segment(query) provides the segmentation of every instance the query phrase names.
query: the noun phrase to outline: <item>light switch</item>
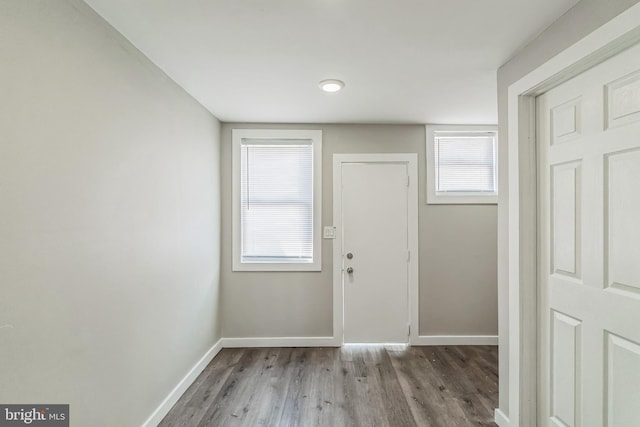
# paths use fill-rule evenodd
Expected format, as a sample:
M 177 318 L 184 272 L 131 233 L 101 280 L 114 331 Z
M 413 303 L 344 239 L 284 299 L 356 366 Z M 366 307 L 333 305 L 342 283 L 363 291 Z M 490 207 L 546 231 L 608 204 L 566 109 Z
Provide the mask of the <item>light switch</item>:
M 332 226 L 325 226 L 323 230 L 323 237 L 326 239 L 335 239 L 335 235 L 336 227 Z

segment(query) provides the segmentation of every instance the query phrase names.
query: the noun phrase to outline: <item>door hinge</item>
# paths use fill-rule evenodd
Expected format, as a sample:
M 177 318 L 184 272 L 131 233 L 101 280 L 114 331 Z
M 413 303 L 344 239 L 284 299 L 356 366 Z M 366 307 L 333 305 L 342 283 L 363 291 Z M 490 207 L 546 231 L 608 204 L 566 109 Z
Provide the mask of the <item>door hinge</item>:
M 410 185 L 410 177 L 411 176 L 407 175 L 406 184 L 408 188 Z
M 408 336 L 411 336 L 411 326 L 409 323 L 408 328 Z
M 410 252 L 411 251 L 407 250 L 407 254 L 406 259 L 407 262 L 410 262 Z

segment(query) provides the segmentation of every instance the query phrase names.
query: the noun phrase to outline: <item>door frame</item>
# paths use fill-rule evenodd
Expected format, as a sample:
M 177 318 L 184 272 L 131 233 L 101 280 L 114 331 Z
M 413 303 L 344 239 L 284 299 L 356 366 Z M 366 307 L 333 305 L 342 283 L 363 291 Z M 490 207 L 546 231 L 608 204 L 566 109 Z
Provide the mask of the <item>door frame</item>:
M 410 254 L 408 266 L 408 286 L 409 322 L 410 332 L 408 341 L 411 345 L 418 339 L 418 266 L 419 262 L 418 243 L 418 186 L 417 153 L 354 153 L 352 154 L 333 154 L 333 222 L 335 229 L 335 238 L 333 242 L 333 336 L 338 345 L 344 344 L 344 298 L 342 260 L 342 246 L 343 242 L 342 223 L 342 176 L 341 172 L 343 163 L 406 163 L 409 177 L 408 196 L 408 243 Z
M 499 408 L 496 412 L 496 422 L 502 427 L 536 427 L 537 393 L 538 321 L 537 317 L 538 265 L 538 193 L 537 178 L 538 174 L 535 100 L 537 96 L 604 61 L 640 41 L 640 3 L 631 7 L 516 82 L 508 87 L 507 113 L 508 117 L 508 255 L 508 341 L 509 366 L 508 371 L 509 399 L 509 413 L 505 414 Z M 504 344 L 505 336 L 500 336 L 500 345 Z

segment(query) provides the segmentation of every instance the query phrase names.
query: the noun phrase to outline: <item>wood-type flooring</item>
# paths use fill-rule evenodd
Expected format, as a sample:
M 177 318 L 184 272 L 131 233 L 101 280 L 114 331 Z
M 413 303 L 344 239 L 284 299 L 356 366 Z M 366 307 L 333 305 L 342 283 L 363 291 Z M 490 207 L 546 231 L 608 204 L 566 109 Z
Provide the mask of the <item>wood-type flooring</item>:
M 411 347 L 388 345 L 384 346 L 347 346 L 340 348 L 272 348 L 224 349 L 218 354 L 165 417 L 159 426 L 211 426 L 215 427 L 240 426 L 306 427 L 319 426 L 336 427 L 347 426 L 378 427 L 431 426 L 435 427 L 494 426 L 493 413 L 498 404 L 498 379 L 497 346 L 443 346 Z

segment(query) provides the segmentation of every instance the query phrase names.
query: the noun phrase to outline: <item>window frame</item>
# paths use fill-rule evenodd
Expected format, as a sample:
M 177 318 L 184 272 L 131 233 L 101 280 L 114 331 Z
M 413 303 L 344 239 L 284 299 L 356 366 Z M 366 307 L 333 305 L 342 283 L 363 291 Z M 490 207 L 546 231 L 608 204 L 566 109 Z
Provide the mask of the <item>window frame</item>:
M 498 200 L 498 133 L 498 129 L 497 125 L 426 125 L 426 186 L 427 190 L 426 199 L 426 204 L 497 204 Z M 461 192 L 457 194 L 451 192 L 445 193 L 436 191 L 435 137 L 435 132 L 449 132 L 457 134 L 464 133 L 474 133 L 491 132 L 495 134 L 494 161 L 495 192 L 490 193 L 480 192 Z
M 232 129 L 232 271 L 321 271 L 321 256 L 322 248 L 321 229 L 322 221 L 321 217 L 322 209 L 322 130 L 266 129 Z M 280 142 L 286 144 L 295 141 L 305 140 L 311 142 L 313 153 L 312 181 L 313 185 L 313 208 L 312 239 L 313 261 L 309 263 L 271 262 L 241 262 L 241 245 L 242 239 L 241 218 L 241 145 L 244 140 L 250 140 L 259 143 L 272 144 Z

